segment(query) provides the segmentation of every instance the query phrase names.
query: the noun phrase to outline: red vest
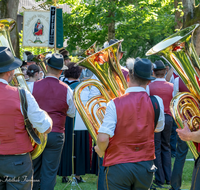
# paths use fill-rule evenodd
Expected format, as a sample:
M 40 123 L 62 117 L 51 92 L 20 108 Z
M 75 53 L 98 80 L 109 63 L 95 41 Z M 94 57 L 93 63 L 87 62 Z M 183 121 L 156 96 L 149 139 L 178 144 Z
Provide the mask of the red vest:
M 180 76 L 178 76 L 178 75 L 173 72 L 174 79 Z
M 117 123 L 114 136 L 110 138 L 108 147 L 105 153 L 104 161 L 103 166 L 109 166 L 122 163 L 129 163 L 152 160 L 155 159 L 154 134 L 154 118 L 155 116 L 153 107 L 150 99 L 146 92 L 130 92 L 118 98 L 114 99 L 114 102 L 116 107 L 117 119 Z
M 163 101 L 164 107 L 164 113 L 170 115 L 171 117 L 170 107 L 169 109 L 171 98 L 172 100 L 173 84 L 166 81 L 156 81 L 149 84 L 150 93 L 150 96 L 156 95 L 160 97 Z
M 9 155 L 20 154 L 32 151 L 33 149 L 29 136 L 25 128 L 23 115 L 22 115 L 20 107 L 20 100 L 19 96 L 18 89 L 2 83 L 0 81 L 0 135 L 0 155 Z
M 40 108 L 46 111 L 49 115 L 52 118 L 53 122 L 52 132 L 56 132 L 63 133 L 65 129 L 65 122 L 68 108 L 67 99 L 67 93 L 68 85 L 61 81 L 55 78 L 51 77 L 47 77 L 47 78 L 41 80 L 34 83 L 33 91 L 33 95 L 38 103 Z
M 179 79 L 179 92 L 190 92 L 186 86 L 180 78 Z

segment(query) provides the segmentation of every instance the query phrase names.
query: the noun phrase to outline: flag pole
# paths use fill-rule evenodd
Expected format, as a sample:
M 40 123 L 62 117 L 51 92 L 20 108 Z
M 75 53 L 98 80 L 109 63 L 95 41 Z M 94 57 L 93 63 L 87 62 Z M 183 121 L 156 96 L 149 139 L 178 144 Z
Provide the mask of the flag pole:
M 54 50 L 56 54 L 56 31 L 57 27 L 56 18 L 56 8 L 55 9 L 55 24 L 54 31 L 55 29 L 54 36 L 55 34 L 54 39 Z M 58 0 L 54 0 L 54 6 L 56 7 L 57 1 Z

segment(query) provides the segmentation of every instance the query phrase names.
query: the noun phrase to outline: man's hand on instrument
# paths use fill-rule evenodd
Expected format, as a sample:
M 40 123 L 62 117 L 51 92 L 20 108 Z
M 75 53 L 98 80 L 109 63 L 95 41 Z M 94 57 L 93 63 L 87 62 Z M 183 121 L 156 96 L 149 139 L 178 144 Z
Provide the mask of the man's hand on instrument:
M 96 153 L 100 156 L 98 157 L 103 157 L 105 153 L 105 152 L 101 150 L 98 146 L 97 144 L 94 148 Z
M 186 141 L 191 141 L 191 133 L 192 133 L 189 128 L 187 122 L 188 121 L 184 121 L 184 128 L 182 129 L 176 129 L 176 130 L 178 134 L 181 139 L 181 140 Z

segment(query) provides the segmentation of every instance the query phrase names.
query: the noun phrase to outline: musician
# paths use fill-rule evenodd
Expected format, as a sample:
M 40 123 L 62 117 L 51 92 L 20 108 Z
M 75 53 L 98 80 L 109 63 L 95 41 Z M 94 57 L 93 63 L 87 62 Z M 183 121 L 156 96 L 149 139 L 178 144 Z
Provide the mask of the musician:
M 193 132 L 191 132 L 188 126 L 187 121 L 184 122 L 184 127 L 183 129 L 179 129 L 179 128 L 176 130 L 178 134 L 181 139 L 181 140 L 186 141 L 192 141 L 196 143 L 196 147 L 198 152 L 200 152 L 200 145 L 199 147 L 200 139 L 200 130 Z M 199 156 L 195 162 L 193 171 L 192 180 L 192 184 L 190 189 L 193 190 L 199 190 L 200 188 L 200 169 L 199 171 L 200 165 L 200 158 Z
M 108 103 L 105 116 L 102 124 L 98 132 L 96 151 L 101 158 L 104 155 L 103 163 L 106 168 L 106 178 L 105 180 L 107 189 L 114 190 L 128 189 L 126 190 L 135 189 L 146 190 L 150 187 L 155 169 L 153 162 L 155 157 L 154 136 L 154 131 L 159 132 L 163 130 L 164 124 L 164 109 L 162 99 L 157 96 L 155 96 L 158 102 L 160 108 L 160 112 L 158 122 L 156 128 L 154 128 L 155 123 L 154 119 L 155 115 L 151 100 L 145 90 L 150 81 L 156 79 L 151 76 L 151 69 L 152 65 L 149 59 L 136 58 L 136 60 L 132 59 L 127 59 L 127 68 L 129 69 L 129 73 L 127 76 L 128 88 L 123 96 L 116 98 Z
M 177 142 L 176 155 L 172 172 L 171 179 L 171 189 L 169 190 L 178 190 L 181 188 L 182 180 L 182 174 L 185 161 L 188 151 L 188 147 L 186 143 L 186 142 L 181 140 L 177 134 Z M 189 92 L 189 91 L 183 82 L 178 76 L 174 81 L 174 87 L 173 96 L 174 96 L 179 92 Z
M 70 56 L 69 58 L 69 53 L 66 49 L 62 48 L 64 49 L 59 50 L 59 53 L 63 55 L 64 61 L 64 65 L 65 63 L 66 67 L 71 60 Z
M 48 55 L 49 58 L 47 62 L 47 73 L 46 78 L 38 81 L 34 83 L 32 91 L 33 95 L 40 106 L 43 109 L 49 114 L 53 121 L 53 125 L 52 132 L 48 136 L 47 144 L 42 154 L 37 159 L 33 160 L 34 170 L 34 179 L 40 181 L 40 189 L 45 190 L 53 190 L 56 182 L 56 177 L 58 169 L 64 141 L 65 120 L 67 114 L 70 118 L 75 116 L 75 107 L 73 101 L 73 94 L 72 90 L 68 86 L 68 85 L 59 80 L 60 74 L 67 68 L 64 64 L 63 55 L 55 53 Z M 39 183 L 34 181 L 33 189 L 39 189 Z
M 155 134 L 155 142 L 156 152 L 155 150 L 156 157 L 155 161 L 154 161 L 157 168 L 157 170 L 155 174 L 154 186 L 157 187 L 162 187 L 162 186 L 166 181 L 166 184 L 170 184 L 171 176 L 171 155 L 170 140 L 171 132 L 173 121 L 170 110 L 169 106 L 172 98 L 173 88 L 173 84 L 170 83 L 166 81 L 164 77 L 166 72 L 166 69 L 164 63 L 160 60 L 159 60 L 154 63 L 156 67 L 153 70 L 156 80 L 149 84 L 149 91 L 151 96 L 156 95 L 162 98 L 164 104 L 165 120 L 165 126 L 163 131 Z M 147 90 L 148 92 L 148 87 Z
M 29 136 L 25 128 L 24 123 L 24 119 L 22 113 L 22 106 L 20 103 L 20 99 L 18 89 L 15 87 L 9 86 L 9 82 L 13 79 L 14 74 L 14 70 L 22 65 L 22 61 L 14 57 L 9 48 L 5 47 L 0 47 L 0 102 L 1 106 L 0 113 L 0 189 L 32 189 L 32 179 L 33 175 L 32 164 L 30 153 L 33 149 Z M 52 120 L 44 111 L 40 109 L 37 103 L 31 93 L 25 90 L 28 106 L 28 110 L 27 112 L 28 118 L 35 128 L 41 133 L 49 133 L 52 128 Z
M 177 126 L 173 118 L 173 123 L 172 127 L 170 140 L 171 152 L 171 157 L 174 158 L 176 157 L 176 152 L 177 136 L 177 131 L 176 133 Z M 173 83 L 173 84 L 175 83 L 175 79 L 179 77 L 178 76 L 176 72 L 172 67 L 167 73 L 165 78 L 167 82 Z

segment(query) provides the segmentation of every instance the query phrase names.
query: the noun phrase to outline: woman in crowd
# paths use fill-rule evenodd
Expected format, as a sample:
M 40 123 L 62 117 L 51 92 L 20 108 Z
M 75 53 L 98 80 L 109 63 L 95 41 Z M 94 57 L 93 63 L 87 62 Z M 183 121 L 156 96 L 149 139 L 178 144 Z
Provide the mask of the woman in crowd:
M 75 119 L 73 119 L 68 117 L 66 118 L 65 129 L 65 142 L 61 158 L 60 165 L 58 173 L 59 176 L 63 176 L 62 181 L 64 183 L 68 182 L 69 180 L 67 176 L 70 176 L 72 173 L 72 143 L 73 127 L 74 129 L 74 171 L 77 182 L 86 182 L 79 176 L 81 175 L 85 175 L 86 173 L 90 173 L 90 164 L 89 143 L 89 134 L 77 111 L 76 110 L 76 114 Z M 74 67 L 75 63 L 71 62 L 67 65 L 69 69 L 64 71 L 64 75 L 65 77 L 61 80 L 64 82 L 68 84 L 73 91 L 80 82 L 79 79 L 82 69 L 78 66 Z M 81 98 L 82 100 L 86 100 L 88 99 L 87 95 L 90 91 L 84 90 L 85 91 L 81 94 Z
M 40 79 L 40 73 L 39 75 L 40 70 L 39 66 L 35 65 L 37 64 L 33 64 L 29 66 L 28 65 L 27 74 L 29 77 L 30 78 L 26 81 L 28 86 L 34 85 L 33 84 L 34 82 Z

